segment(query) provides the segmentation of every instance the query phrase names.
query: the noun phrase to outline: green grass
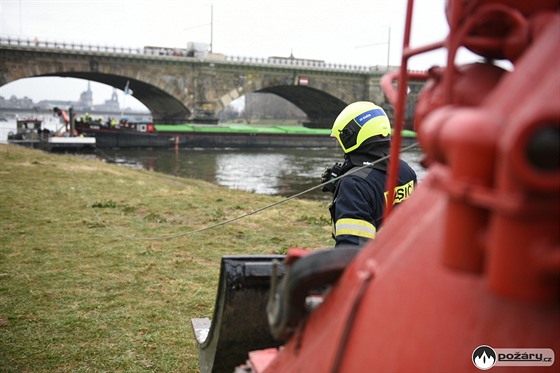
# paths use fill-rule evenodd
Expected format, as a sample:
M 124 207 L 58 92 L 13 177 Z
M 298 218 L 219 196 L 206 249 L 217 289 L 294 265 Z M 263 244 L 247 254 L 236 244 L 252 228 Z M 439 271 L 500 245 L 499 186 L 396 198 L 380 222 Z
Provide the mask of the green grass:
M 197 350 L 189 320 L 194 317 L 211 317 L 215 300 L 220 258 L 229 254 L 265 254 L 284 253 L 292 246 L 314 249 L 331 245 L 327 206 L 321 201 L 293 200 L 227 225 L 190 235 L 184 233 L 229 219 L 275 202 L 280 198 L 230 190 L 196 180 L 178 178 L 143 170 L 134 170 L 72 155 L 58 155 L 7 145 L 0 146 L 0 372 L 128 372 L 147 371 L 170 372 L 198 372 Z

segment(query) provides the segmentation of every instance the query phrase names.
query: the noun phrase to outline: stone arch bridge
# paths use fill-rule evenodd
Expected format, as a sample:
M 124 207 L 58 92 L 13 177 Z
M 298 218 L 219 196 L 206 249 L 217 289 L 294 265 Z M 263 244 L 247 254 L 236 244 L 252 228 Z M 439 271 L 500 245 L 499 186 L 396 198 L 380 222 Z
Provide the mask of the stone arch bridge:
M 122 48 L 16 39 L 0 38 L 0 86 L 22 78 L 48 76 L 73 77 L 100 82 L 122 90 L 128 83 L 133 95 L 150 110 L 155 123 L 182 123 L 187 122 L 216 123 L 220 111 L 232 101 L 250 92 L 263 92 L 275 94 L 292 103 L 306 113 L 309 127 L 330 127 L 337 115 L 348 103 L 359 100 L 368 100 L 380 103 L 385 102 L 379 83 L 381 76 L 387 72 L 387 68 L 327 64 L 322 61 L 275 57 L 263 59 L 231 57 L 213 53 L 197 56 L 180 49 L 146 47 L 138 49 Z

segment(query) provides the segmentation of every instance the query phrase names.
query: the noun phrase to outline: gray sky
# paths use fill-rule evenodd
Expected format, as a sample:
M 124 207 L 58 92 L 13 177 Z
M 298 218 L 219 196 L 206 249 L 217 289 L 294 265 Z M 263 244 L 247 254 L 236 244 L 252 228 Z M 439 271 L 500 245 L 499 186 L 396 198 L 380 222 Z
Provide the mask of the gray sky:
M 404 0 L 213 0 L 75 0 L 0 0 L 0 35 L 117 46 L 136 47 L 148 46 L 185 47 L 188 41 L 212 43 L 214 52 L 228 55 L 261 57 L 293 55 L 298 58 L 318 59 L 334 63 L 348 63 L 358 65 L 387 65 L 388 50 L 390 65 L 400 65 L 406 3 Z M 34 78 L 12 82 L 0 88 L 0 95 L 7 98 L 14 94 L 19 97 L 27 96 L 36 101 L 43 99 L 76 100 L 87 85 L 84 81 L 65 78 Z M 416 0 L 411 44 L 416 46 L 443 39 L 447 35 L 448 28 L 444 13 L 445 0 Z M 435 52 L 410 59 L 410 68 L 425 69 L 435 64 L 444 65 L 443 52 Z M 95 104 L 100 103 L 109 98 L 112 88 L 92 82 Z M 139 105 L 134 98 L 127 97 L 126 105 L 135 107 Z M 125 95 L 119 93 L 121 105 Z

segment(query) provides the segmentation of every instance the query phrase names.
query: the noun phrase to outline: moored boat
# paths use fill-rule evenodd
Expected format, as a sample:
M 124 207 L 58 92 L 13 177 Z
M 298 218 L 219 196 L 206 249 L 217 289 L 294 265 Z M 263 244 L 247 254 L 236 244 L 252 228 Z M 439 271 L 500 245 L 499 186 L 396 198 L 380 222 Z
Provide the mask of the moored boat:
M 20 145 L 50 151 L 85 150 L 94 149 L 97 138 L 83 135 L 73 136 L 67 133 L 61 135 L 43 127 L 43 121 L 36 119 L 23 119 L 16 122 L 16 133 L 10 132 L 7 137 L 8 143 Z

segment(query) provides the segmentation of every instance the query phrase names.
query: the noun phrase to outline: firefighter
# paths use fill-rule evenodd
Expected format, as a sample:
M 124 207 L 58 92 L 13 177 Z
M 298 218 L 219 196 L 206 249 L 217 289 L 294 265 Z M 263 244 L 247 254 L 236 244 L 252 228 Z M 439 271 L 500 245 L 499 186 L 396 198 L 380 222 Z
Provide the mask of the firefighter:
M 389 155 L 391 128 L 389 120 L 383 109 L 371 102 L 360 101 L 348 105 L 337 117 L 332 127 L 331 136 L 336 138 L 344 153 L 344 161 L 326 169 L 322 177 L 323 183 L 347 173 L 349 174 L 324 186 L 323 191 L 333 192 L 333 200 L 329 207 L 333 225 L 333 237 L 336 242 L 335 248 L 342 245 L 353 245 L 362 246 L 366 241 L 375 237 L 380 228 L 388 193 L 385 191 L 388 159 L 380 159 Z M 395 204 L 401 203 L 409 197 L 417 183 L 416 173 L 405 161 L 399 160 L 399 172 L 397 186 L 395 190 Z

